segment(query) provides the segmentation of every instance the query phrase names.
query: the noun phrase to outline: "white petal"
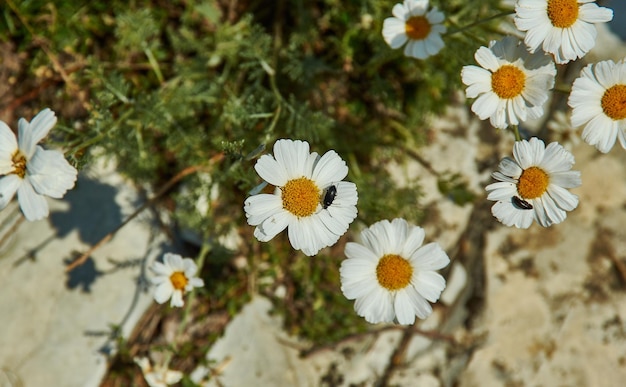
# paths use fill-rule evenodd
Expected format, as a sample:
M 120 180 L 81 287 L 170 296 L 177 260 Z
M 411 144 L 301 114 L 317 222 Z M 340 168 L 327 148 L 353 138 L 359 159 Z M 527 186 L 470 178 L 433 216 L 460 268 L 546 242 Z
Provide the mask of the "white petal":
M 419 294 L 415 289 L 411 287 L 407 287 L 405 290 L 406 294 L 408 295 L 410 300 L 410 304 L 413 308 L 415 315 L 421 319 L 425 319 L 432 314 L 432 308 L 430 304 L 421 296 Z
M 394 229 L 392 227 L 390 221 L 386 220 L 381 221 L 377 222 L 370 226 L 369 230 L 374 237 L 373 239 L 381 246 L 384 253 L 379 255 L 380 256 L 387 254 L 399 254 L 402 246 L 395 245 L 391 243 L 393 236 Z M 364 230 L 362 234 L 368 230 Z
M 395 297 L 394 304 L 394 309 L 398 323 L 404 325 L 412 325 L 415 321 L 415 308 L 409 295 L 406 291 L 402 290 L 397 292 Z
M 392 9 L 392 13 L 396 18 L 401 20 L 403 21 L 407 19 L 408 17 L 407 12 L 407 8 L 404 7 L 403 4 L 395 4 L 393 8 Z
M 612 20 L 614 14 L 612 9 L 604 7 L 600 7 L 594 3 L 588 3 L 579 7 L 579 18 L 583 20 L 588 23 L 599 23 L 608 22 Z
M 543 204 L 544 210 L 547 216 L 547 219 L 540 219 L 540 224 L 545 227 L 547 227 L 551 225 L 560 223 L 565 220 L 566 216 L 566 212 L 560 208 L 554 201 L 550 195 L 544 194 L 540 199 Z
M 262 155 L 257 161 L 254 168 L 262 179 L 271 184 L 275 186 L 281 187 L 285 185 L 289 179 L 286 169 L 277 161 L 273 157 L 269 155 Z
M 180 272 L 184 271 L 185 267 L 183 259 L 181 255 L 170 253 L 166 253 L 163 258 L 166 265 L 170 267 L 171 268 L 173 272 Z
M 497 112 L 499 103 L 499 99 L 495 93 L 491 92 L 487 92 L 487 93 L 480 95 L 471 106 L 471 110 L 482 120 L 489 118 Z
M 323 155 L 315 165 L 312 175 L 312 179 L 316 182 L 318 186 L 323 187 L 342 180 L 347 176 L 348 168 L 346 164 L 334 150 L 330 150 Z
M 189 278 L 189 282 L 188 285 L 189 289 L 186 290 L 191 290 L 191 288 L 199 287 L 203 287 L 204 286 L 204 282 L 203 279 L 196 277 L 192 278 Z
M 384 20 L 383 25 L 382 34 L 385 41 L 392 49 L 396 49 L 400 47 L 405 44 L 408 39 L 405 30 L 405 22 L 401 20 L 394 18 L 388 18 Z
M 393 300 L 392 296 L 388 291 L 384 290 L 380 287 L 378 287 L 372 292 L 364 297 L 357 299 L 355 303 L 355 310 L 357 314 L 365 318 L 370 323 L 392 322 L 395 315 L 393 307 Z
M 16 151 L 18 150 L 17 141 L 14 134 L 8 126 L 2 121 L 0 121 L 0 175 L 7 174 L 13 171 L 13 165 L 12 158 Z
M 493 72 L 499 69 L 500 65 L 495 55 L 489 48 L 482 46 L 476 51 L 475 55 L 475 59 L 479 64 L 480 66 Z
M 198 270 L 198 268 L 196 264 L 192 259 L 188 258 L 184 258 L 183 261 L 183 271 L 186 277 L 190 278 L 194 277 Z
M 154 298 L 157 303 L 162 304 L 172 297 L 174 290 L 173 286 L 170 281 L 167 281 L 162 283 L 155 288 Z
M 358 243 L 352 242 L 348 242 L 345 247 L 344 253 L 348 258 L 357 259 L 362 259 L 377 263 L 380 257 L 376 255 L 373 251 L 362 245 Z
M 533 216 L 533 211 L 517 209 L 514 207 L 510 199 L 509 200 L 496 202 L 492 207 L 491 212 L 500 222 L 507 226 L 514 226 L 518 228 L 526 229 L 532 224 Z
M 405 243 L 407 239 L 407 235 L 409 226 L 406 220 L 399 218 L 394 218 L 391 223 L 387 233 L 387 237 L 389 245 L 394 246 L 394 251 L 401 255 Z
M 54 150 L 45 150 L 37 145 L 34 155 L 27 164 L 28 171 L 27 178 L 30 182 L 37 193 L 59 199 L 62 198 L 66 191 L 74 187 L 77 175 L 77 170 L 69 164 L 61 152 Z
M 310 256 L 316 255 L 322 248 L 333 245 L 337 242 L 339 235 L 334 234 L 324 226 L 321 220 L 318 216 L 312 216 L 301 218 L 295 218 L 289 223 L 288 230 L 289 239 L 293 247 L 302 251 L 305 255 Z
M 400 254 L 403 257 L 409 257 L 413 256 L 416 252 L 422 245 L 424 240 L 425 234 L 424 230 L 421 227 L 413 226 L 408 230 L 406 237 L 402 250 Z
M 156 275 L 158 276 L 154 278 L 166 277 L 170 277 L 173 272 L 169 265 L 156 261 L 151 265 L 151 270 L 154 271 Z
M 504 157 L 500 162 L 497 168 L 505 175 L 516 179 L 520 177 L 523 170 L 515 160 L 508 157 Z
M 582 137 L 584 141 L 593 146 L 603 153 L 608 153 L 613 146 L 617 137 L 617 128 L 602 116 L 597 116 L 590 120 L 583 130 Z
M 566 211 L 571 211 L 577 207 L 579 201 L 577 196 L 571 193 L 567 190 L 554 184 L 550 184 L 547 191 L 549 195 L 553 198 L 556 204 L 562 209 Z
M 336 235 L 341 236 L 348 230 L 349 223 L 343 222 L 340 218 L 332 217 L 327 210 L 323 210 L 317 215 L 320 219 L 324 226 L 331 232 Z
M 375 262 L 362 259 L 347 259 L 342 262 L 340 269 L 341 288 L 345 297 L 349 299 L 355 299 L 363 297 L 375 290 L 375 288 L 379 287 L 376 276 L 376 266 Z
M 550 175 L 550 182 L 563 188 L 574 188 L 578 187 L 582 184 L 581 177 L 581 171 L 566 171 L 562 172 L 554 173 Z
M 497 183 L 493 183 L 487 186 L 486 189 L 489 193 L 487 199 L 494 201 L 505 201 L 509 200 L 514 196 L 518 195 L 517 189 L 517 185 L 513 183 L 505 182 L 499 182 Z
M 30 123 L 23 118 L 18 121 L 18 139 L 19 147 L 28 159 L 32 157 L 35 151 L 37 143 L 47 136 L 49 132 L 56 123 L 57 119 L 54 112 L 47 108 L 37 114 Z
M 2 177 L 0 177 L 0 210 L 5 208 L 8 204 L 13 198 L 18 189 L 23 182 L 23 180 L 18 176 L 14 174 L 10 174 Z
M 262 242 L 266 242 L 270 240 L 275 237 L 278 233 L 284 230 L 288 225 L 291 219 L 295 217 L 287 211 L 283 210 L 274 214 L 269 217 L 255 228 L 254 234 L 257 239 Z
M 26 180 L 24 180 L 17 190 L 18 200 L 22 211 L 26 219 L 30 221 L 40 220 L 48 216 L 49 212 L 48 205 L 44 197 L 36 193 L 30 183 Z
M 377 257 L 381 257 L 390 252 L 386 250 L 387 248 L 379 238 L 379 237 L 373 228 L 377 228 L 377 224 L 383 222 L 389 222 L 386 220 L 383 221 L 380 221 L 372 225 L 368 228 L 361 231 L 361 239 L 364 246 L 370 250 L 374 252 Z
M 430 270 L 438 270 L 443 268 L 449 264 L 450 260 L 439 244 L 433 242 L 428 244 L 427 244 L 417 250 L 409 259 L 414 268 L 419 271 Z
M 282 200 L 279 195 L 267 194 L 257 194 L 246 199 L 244 206 L 244 210 L 246 214 L 248 224 L 254 226 L 260 224 L 271 216 L 279 212 L 283 211 Z
M 277 141 L 274 145 L 274 156 L 277 161 L 286 171 L 288 180 L 304 176 L 309 178 L 311 171 L 305 171 L 305 167 L 309 156 L 309 144 L 306 142 L 298 140 L 295 141 L 283 139 Z
M 491 74 L 488 70 L 475 66 L 468 65 L 470 66 L 464 66 L 461 72 L 462 82 L 468 86 L 466 90 L 466 96 L 469 98 L 474 98 L 483 93 L 491 92 Z
M 183 295 L 182 291 L 178 290 L 174 290 L 171 297 L 170 306 L 173 307 L 183 307 L 184 305 Z
M 438 273 L 431 271 L 426 271 L 418 270 L 414 275 L 411 282 L 420 295 L 431 302 L 436 302 L 439 298 L 446 285 L 445 279 Z

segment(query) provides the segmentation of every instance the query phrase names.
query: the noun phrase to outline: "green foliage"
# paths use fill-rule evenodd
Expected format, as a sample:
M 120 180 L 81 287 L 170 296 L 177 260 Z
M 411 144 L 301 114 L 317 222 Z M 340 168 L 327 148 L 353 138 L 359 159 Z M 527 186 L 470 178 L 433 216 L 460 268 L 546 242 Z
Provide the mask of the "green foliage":
M 437 183 L 439 191 L 444 195 L 448 196 L 452 201 L 459 205 L 464 205 L 468 203 L 472 203 L 477 196 L 471 191 L 467 185 L 467 181 L 463 180 L 462 176 L 457 173 L 447 174 L 439 178 Z

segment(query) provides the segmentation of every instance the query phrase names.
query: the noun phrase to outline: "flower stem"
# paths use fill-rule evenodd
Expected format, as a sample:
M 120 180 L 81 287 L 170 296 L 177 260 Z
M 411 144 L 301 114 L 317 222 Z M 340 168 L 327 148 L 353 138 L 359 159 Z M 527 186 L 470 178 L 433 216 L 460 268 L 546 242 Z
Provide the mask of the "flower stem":
M 516 142 L 517 141 L 522 141 L 522 139 L 517 125 L 513 125 L 512 127 L 514 134 Z
M 514 14 L 516 12 L 514 11 L 505 11 L 494 15 L 477 21 L 467 25 L 448 32 L 444 34 L 443 35 L 443 36 L 447 36 L 461 32 L 462 32 L 469 29 L 481 24 L 488 22 L 492 20 Z

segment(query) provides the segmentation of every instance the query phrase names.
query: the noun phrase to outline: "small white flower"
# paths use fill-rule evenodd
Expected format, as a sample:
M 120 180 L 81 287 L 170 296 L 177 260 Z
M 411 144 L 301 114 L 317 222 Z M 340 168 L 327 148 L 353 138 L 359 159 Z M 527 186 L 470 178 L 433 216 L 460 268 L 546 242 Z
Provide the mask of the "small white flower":
M 492 174 L 493 178 L 499 181 L 485 187 L 489 194 L 487 198 L 496 202 L 492 207 L 492 213 L 499 221 L 508 226 L 515 226 L 519 228 L 528 228 L 534 219 L 541 225 L 545 227 L 562 222 L 566 217 L 566 211 L 571 211 L 577 207 L 579 198 L 566 189 L 581 186 L 581 176 L 579 171 L 571 171 L 574 161 L 574 156 L 557 143 L 550 143 L 546 148 L 543 141 L 532 137 L 529 141 L 524 140 L 515 142 L 513 153 L 515 159 L 505 158 L 501 160 L 498 171 Z
M 364 317 L 369 323 L 392 322 L 395 318 L 398 323 L 406 325 L 413 324 L 416 316 L 425 320 L 432 312 L 432 308 L 428 301 L 436 302 L 445 287 L 445 279 L 434 271 L 444 268 L 450 261 L 448 256 L 437 243 L 430 243 L 422 246 L 425 234 L 422 228 L 409 224 L 403 219 L 398 218 L 391 221 L 385 220 L 377 222 L 361 232 L 362 243 L 348 242 L 345 249 L 347 259 L 342 262 L 340 270 L 342 292 L 350 300 L 356 299 L 354 308 L 358 315 Z
M 553 54 L 557 63 L 563 64 L 582 57 L 594 47 L 597 34 L 595 23 L 609 22 L 613 17 L 613 11 L 608 8 L 598 6 L 594 0 L 519 0 L 516 5 L 514 22 L 519 30 L 526 32 L 524 40 L 531 53 L 541 46 L 543 51 Z
M 404 0 L 404 4 L 396 4 L 392 10 L 393 17 L 384 19 L 382 34 L 384 39 L 392 49 L 396 49 L 407 43 L 403 52 L 407 56 L 423 59 L 436 54 L 444 47 L 444 43 L 440 35 L 446 32 L 446 27 L 441 24 L 445 18 L 443 13 L 439 11 L 434 7 L 429 10 L 429 0 Z
M 150 387 L 166 387 L 179 382 L 183 378 L 183 373 L 179 371 L 171 370 L 164 366 L 158 366 L 152 367 L 149 360 L 145 357 L 140 358 L 136 357 L 133 360 L 141 369 L 146 381 Z
M 274 155 L 261 155 L 254 168 L 263 180 L 275 187 L 274 194 L 257 194 L 246 199 L 244 208 L 249 225 L 256 226 L 254 234 L 259 241 L 266 242 L 270 240 L 287 227 L 291 246 L 309 256 L 317 254 L 321 248 L 334 245 L 346 231 L 357 214 L 356 204 L 358 199 L 355 183 L 342 181 L 348 173 L 348 166 L 332 149 L 320 157 L 316 152 L 309 153 L 309 146 L 307 142 L 282 139 L 274 143 Z
M 183 258 L 178 254 L 165 253 L 163 263 L 155 261 L 151 268 L 155 272 L 156 276 L 151 279 L 152 283 L 156 286 L 154 298 L 157 303 L 162 304 L 171 298 L 170 306 L 174 307 L 181 307 L 184 305 L 183 294 L 190 291 L 195 287 L 200 287 L 204 286 L 203 280 L 195 276 L 198 268 L 193 260 L 189 258 Z
M 623 60 L 617 63 L 609 60 L 587 65 L 581 72 L 581 76 L 574 81 L 568 101 L 569 105 L 572 109 L 572 124 L 576 126 L 584 126 L 582 137 L 584 141 L 606 154 L 610 151 L 618 138 L 622 147 L 626 150 L 626 62 Z
M 491 41 L 489 48 L 482 46 L 475 52 L 475 59 L 481 67 L 470 65 L 463 67 L 461 74 L 463 83 L 467 85 L 466 94 L 468 98 L 477 98 L 472 105 L 471 109 L 482 120 L 489 118 L 492 125 L 497 128 L 505 129 L 510 125 L 517 125 L 522 121 L 538 118 L 543 115 L 543 104 L 548 100 L 548 90 L 552 89 L 556 73 L 554 62 L 547 56 L 540 52 L 529 54 L 518 39 L 513 37 L 507 37 L 499 41 Z
M 20 207 L 26 219 L 30 221 L 39 220 L 49 215 L 49 207 L 43 195 L 58 199 L 62 198 L 65 193 L 74 186 L 77 174 L 76 169 L 70 165 L 61 152 L 54 150 L 45 150 L 37 144 L 46 137 L 57 121 L 55 114 L 50 109 L 46 108 L 36 115 L 30 123 L 23 118 L 18 121 L 18 139 L 6 123 L 0 121 L 0 210 L 5 208 L 17 192 Z

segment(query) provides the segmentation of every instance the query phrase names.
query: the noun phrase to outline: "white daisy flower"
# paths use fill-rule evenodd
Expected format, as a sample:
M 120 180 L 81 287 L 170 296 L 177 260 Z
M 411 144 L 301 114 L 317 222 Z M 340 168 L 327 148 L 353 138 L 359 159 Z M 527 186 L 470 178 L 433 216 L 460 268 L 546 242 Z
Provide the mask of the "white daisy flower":
M 529 141 L 524 140 L 515 142 L 513 151 L 514 159 L 507 157 L 501 160 L 498 171 L 492 174 L 493 178 L 500 181 L 487 186 L 488 199 L 496 202 L 492 207 L 492 214 L 501 222 L 507 226 L 515 226 L 519 228 L 528 228 L 531 224 L 533 219 L 545 227 L 562 222 L 566 217 L 566 211 L 571 211 L 577 207 L 579 198 L 566 189 L 581 186 L 581 175 L 579 171 L 571 171 L 574 161 L 574 156 L 557 143 L 550 143 L 546 148 L 543 141 L 533 137 Z
M 436 54 L 444 47 L 444 43 L 440 35 L 446 32 L 446 27 L 441 24 L 445 18 L 443 13 L 439 11 L 434 7 L 429 10 L 429 0 L 404 0 L 404 4 L 396 4 L 392 10 L 393 17 L 384 19 L 382 34 L 384 39 L 392 49 L 396 49 L 407 43 L 404 49 L 404 54 L 407 56 L 423 59 Z
M 428 301 L 435 303 L 445 287 L 445 279 L 435 271 L 443 268 L 449 264 L 449 257 L 437 243 L 430 243 L 422 246 L 425 234 L 422 228 L 409 224 L 403 219 L 398 218 L 391 221 L 385 220 L 377 222 L 361 232 L 362 243 L 348 242 L 345 249 L 347 259 L 342 262 L 340 270 L 342 292 L 350 300 L 356 299 L 354 308 L 358 315 L 364 317 L 369 323 L 392 322 L 395 318 L 398 323 L 406 325 L 414 324 L 416 316 L 423 320 L 432 313 L 432 308 Z
M 518 0 L 515 9 L 516 14 L 514 20 L 516 27 L 521 31 L 526 32 L 524 42 L 532 53 L 541 46 L 544 51 L 554 55 L 556 63 L 563 64 L 582 57 L 594 47 L 597 34 L 595 23 L 609 22 L 613 17 L 613 11 L 608 8 L 598 6 L 594 0 Z
M 50 109 L 46 108 L 36 115 L 30 123 L 23 118 L 18 121 L 18 139 L 6 123 L 0 121 L 0 210 L 5 208 L 17 192 L 20 207 L 26 219 L 30 221 L 39 220 L 49 215 L 49 207 L 43 195 L 59 199 L 75 184 L 77 173 L 76 169 L 70 165 L 61 152 L 56 150 L 45 150 L 37 144 L 46 137 L 57 121 L 55 114 Z
M 183 294 L 189 292 L 195 287 L 201 287 L 205 285 L 201 278 L 195 277 L 198 269 L 194 261 L 188 257 L 183 259 L 180 255 L 169 253 L 164 254 L 163 263 L 155 261 L 151 268 L 157 275 L 150 280 L 156 286 L 154 298 L 157 303 L 162 304 L 171 298 L 170 305 L 173 307 L 181 307 L 184 305 Z
M 522 121 L 538 118 L 543 115 L 543 104 L 548 100 L 548 90 L 552 89 L 556 73 L 556 68 L 550 57 L 540 52 L 529 54 L 518 39 L 513 37 L 507 37 L 499 41 L 491 41 L 489 48 L 482 46 L 475 52 L 475 59 L 481 67 L 470 65 L 463 67 L 461 74 L 463 83 L 467 85 L 466 94 L 468 98 L 477 98 L 472 105 L 471 109 L 482 120 L 489 118 L 492 125 L 497 128 L 505 129 L 510 125 L 517 125 Z
M 603 153 L 609 152 L 618 137 L 622 147 L 626 150 L 626 62 L 623 60 L 617 63 L 609 60 L 588 65 L 581 71 L 581 76 L 574 81 L 568 101 L 569 105 L 572 109 L 572 124 L 576 126 L 584 126 L 582 137 L 585 142 L 594 146 Z
M 152 366 L 146 357 L 134 357 L 133 360 L 141 369 L 147 384 L 151 387 L 166 387 L 172 385 L 181 381 L 183 377 L 183 372 L 172 370 L 164 366 Z
M 332 149 L 320 157 L 316 152 L 309 153 L 309 144 L 303 141 L 282 139 L 274 143 L 274 155 L 261 155 L 254 168 L 263 180 L 275 187 L 274 193 L 254 195 L 246 199 L 244 208 L 249 225 L 256 226 L 254 234 L 259 241 L 267 242 L 287 227 L 291 246 L 309 256 L 317 254 L 321 248 L 334 245 L 357 215 L 356 205 L 358 197 L 355 183 L 341 181 L 347 176 L 348 168 L 345 162 Z

